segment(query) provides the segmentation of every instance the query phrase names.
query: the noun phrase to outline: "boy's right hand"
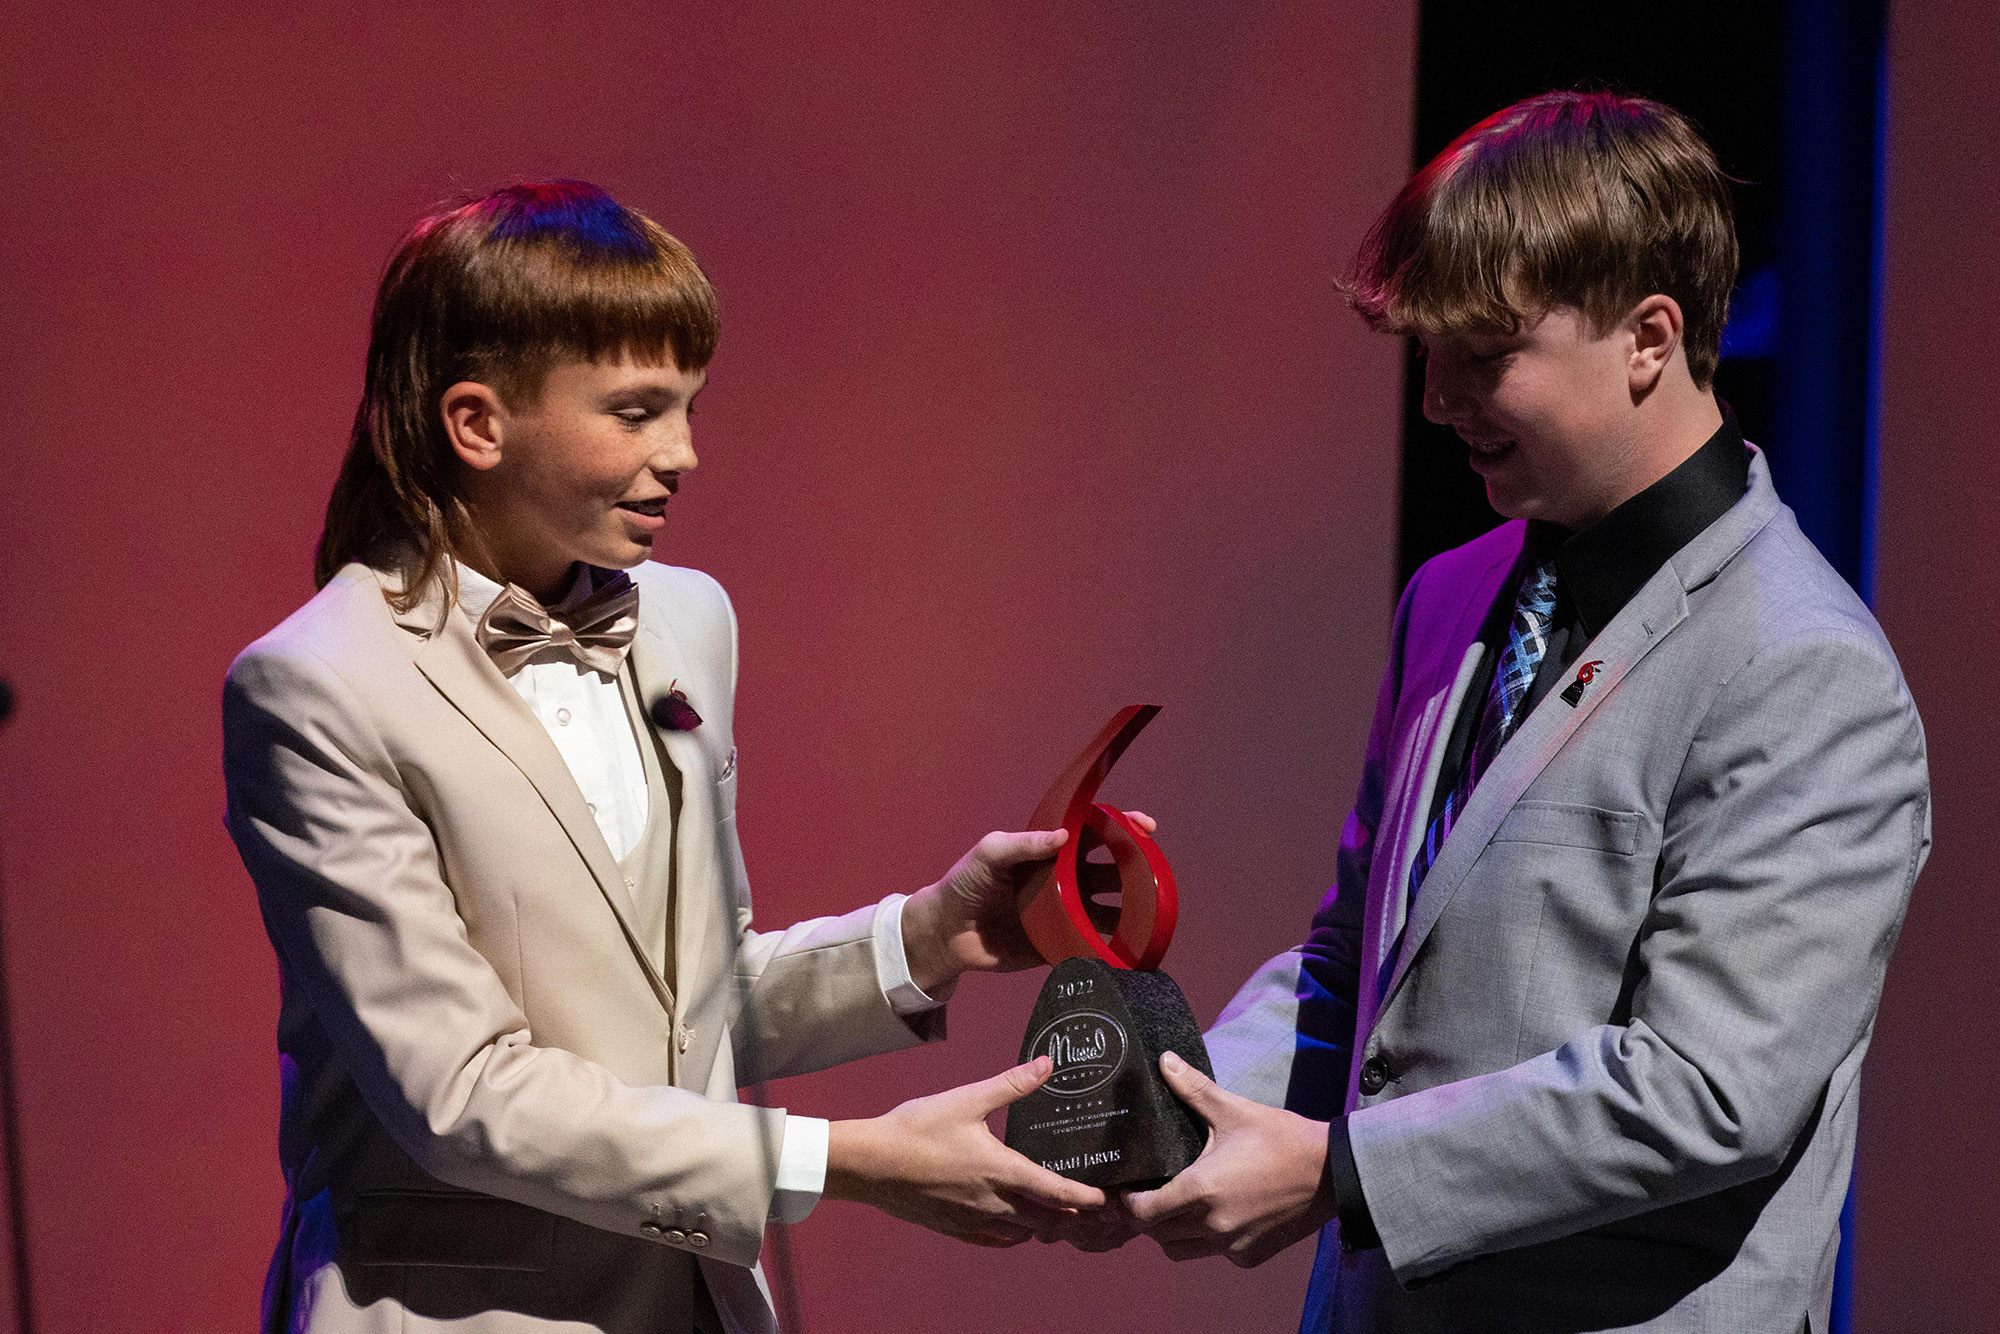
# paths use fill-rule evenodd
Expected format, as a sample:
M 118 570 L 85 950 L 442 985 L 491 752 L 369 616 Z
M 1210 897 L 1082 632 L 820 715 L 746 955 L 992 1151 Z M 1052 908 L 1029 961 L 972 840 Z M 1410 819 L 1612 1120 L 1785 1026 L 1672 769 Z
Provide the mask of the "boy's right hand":
M 988 1128 L 986 1116 L 1042 1086 L 1053 1068 L 1045 1056 L 988 1079 L 903 1103 L 879 1118 L 831 1123 L 824 1197 L 863 1202 L 897 1217 L 980 1246 L 1013 1246 L 1038 1234 L 1062 1232 L 1078 1211 L 1101 1209 L 1108 1203 L 1103 1192 L 1053 1173 L 1003 1145 Z

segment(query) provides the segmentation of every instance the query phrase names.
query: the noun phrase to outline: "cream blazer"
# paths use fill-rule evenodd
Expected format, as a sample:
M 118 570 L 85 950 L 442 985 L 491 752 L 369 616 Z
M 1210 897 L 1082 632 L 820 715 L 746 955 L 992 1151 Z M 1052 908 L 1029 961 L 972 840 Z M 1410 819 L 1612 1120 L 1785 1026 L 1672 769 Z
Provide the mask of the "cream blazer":
M 677 682 L 704 719 L 699 729 L 658 736 L 681 780 L 672 987 L 633 932 L 630 890 L 554 743 L 477 644 L 470 621 L 437 590 L 407 615 L 390 608 L 396 578 L 356 563 L 233 663 L 223 693 L 228 826 L 253 880 L 282 975 L 280 1156 L 288 1188 L 282 1233 L 264 1293 L 269 1331 L 655 1331 L 684 1327 L 695 1263 L 732 1331 L 776 1328 L 757 1261 L 786 1114 L 735 1102 L 738 1084 L 812 1070 L 943 1036 L 942 1012 L 899 1019 L 880 990 L 871 936 L 879 905 L 773 932 L 755 932 L 737 833 L 733 698 L 737 669 L 736 620 L 725 593 L 704 573 L 648 563 L 631 572 L 643 594 L 630 667 L 648 706 Z

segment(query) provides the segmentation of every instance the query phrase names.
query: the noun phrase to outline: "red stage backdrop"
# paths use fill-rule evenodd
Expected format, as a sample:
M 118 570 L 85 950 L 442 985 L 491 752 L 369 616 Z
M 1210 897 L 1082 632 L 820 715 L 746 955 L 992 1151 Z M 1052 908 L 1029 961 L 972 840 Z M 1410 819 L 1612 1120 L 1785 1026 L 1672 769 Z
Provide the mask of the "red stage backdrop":
M 30 1228 L 44 1329 L 53 1334 L 190 1334 L 250 1327 L 277 1218 L 275 974 L 247 881 L 222 830 L 217 689 L 232 654 L 308 597 L 311 544 L 357 395 L 368 305 L 382 264 L 406 223 L 439 197 L 520 177 L 596 179 L 691 243 L 721 291 L 725 332 L 695 432 L 704 464 L 677 501 L 661 557 L 715 572 L 742 613 L 742 825 L 761 917 L 772 924 L 925 884 L 986 829 L 1019 826 L 1054 771 L 1122 703 L 1166 705 L 1105 794 L 1157 814 L 1186 899 L 1170 966 L 1206 1022 L 1255 963 L 1298 938 L 1326 880 L 1357 770 L 1391 608 L 1399 352 L 1347 316 L 1328 281 L 1407 170 L 1414 4 L 769 3 L 744 5 L 336 5 L 42 4 L 11 9 L 0 55 L 6 351 L 0 385 L 0 665 L 19 686 L 20 715 L 0 736 L 6 927 L 20 1050 Z M 1079 1311 L 1104 1330 L 1288 1330 L 1295 1323 L 1310 1247 L 1248 1274 L 1217 1261 L 1174 1267 L 1148 1242 L 1100 1259 L 1042 1247 L 980 1252 L 832 1203 L 792 1232 L 810 1331 L 1032 1331 Z M 1039 976 L 967 983 L 948 1045 L 774 1088 L 774 1099 L 817 1115 L 864 1115 L 1011 1062 Z
M 1891 6 L 1884 384 L 1877 608 L 1925 721 L 1934 789 L 1934 852 L 1918 885 L 1890 973 L 1863 1088 L 1856 1330 L 1921 1332 L 1989 1329 L 2000 1316 L 2000 1139 L 1992 1130 L 2000 1078 L 2000 1013 L 1994 999 L 2000 913 L 2000 582 L 1995 579 L 1996 505 L 2000 505 L 2000 440 L 1994 426 L 2000 371 L 1984 336 L 2000 306 L 2000 152 L 1990 128 L 2000 120 L 2000 32 L 1990 0 L 1909 0 Z

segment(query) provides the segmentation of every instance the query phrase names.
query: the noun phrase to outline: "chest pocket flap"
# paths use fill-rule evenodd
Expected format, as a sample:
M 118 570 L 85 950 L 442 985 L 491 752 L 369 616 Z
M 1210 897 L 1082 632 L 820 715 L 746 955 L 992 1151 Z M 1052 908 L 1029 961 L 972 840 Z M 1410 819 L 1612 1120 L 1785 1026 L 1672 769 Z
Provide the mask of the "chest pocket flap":
M 1518 804 L 1503 821 L 1494 836 L 1494 842 L 1532 843 L 1582 848 L 1631 857 L 1637 850 L 1642 818 L 1635 812 L 1608 810 L 1585 805 L 1525 801 Z

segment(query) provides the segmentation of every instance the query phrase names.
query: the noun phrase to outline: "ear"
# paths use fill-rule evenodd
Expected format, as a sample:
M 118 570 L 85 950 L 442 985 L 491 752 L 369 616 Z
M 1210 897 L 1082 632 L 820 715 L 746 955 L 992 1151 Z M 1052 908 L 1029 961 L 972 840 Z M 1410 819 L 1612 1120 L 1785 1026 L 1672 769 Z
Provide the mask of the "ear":
M 1684 324 L 1681 309 L 1672 298 L 1663 294 L 1654 294 L 1646 297 L 1634 307 L 1626 319 L 1633 341 L 1629 364 L 1629 386 L 1635 401 L 1650 392 L 1680 350 Z
M 461 381 L 448 387 L 441 397 L 440 409 L 447 438 L 458 458 L 469 467 L 483 471 L 496 467 L 502 459 L 507 412 L 503 401 L 491 387 L 477 382 Z

